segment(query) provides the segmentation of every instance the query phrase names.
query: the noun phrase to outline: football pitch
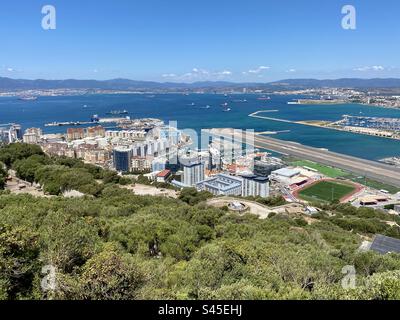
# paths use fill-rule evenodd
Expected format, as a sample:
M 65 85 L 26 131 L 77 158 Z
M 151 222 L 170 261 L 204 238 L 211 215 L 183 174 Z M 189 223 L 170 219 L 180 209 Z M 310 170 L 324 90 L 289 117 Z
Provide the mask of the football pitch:
M 332 181 L 322 181 L 315 184 L 300 191 L 298 194 L 301 199 L 309 201 L 320 201 L 329 202 L 339 200 L 355 191 L 356 187 L 351 185 Z

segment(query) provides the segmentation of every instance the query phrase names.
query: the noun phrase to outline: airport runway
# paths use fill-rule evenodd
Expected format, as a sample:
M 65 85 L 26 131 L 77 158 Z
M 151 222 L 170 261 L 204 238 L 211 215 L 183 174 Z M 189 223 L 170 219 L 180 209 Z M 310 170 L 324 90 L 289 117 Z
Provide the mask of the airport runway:
M 288 155 L 346 170 L 356 174 L 362 176 L 384 183 L 398 187 L 400 187 L 400 169 L 386 164 L 350 156 L 312 147 L 305 146 L 298 143 L 275 139 L 257 134 L 247 133 L 247 141 L 255 147 L 274 151 L 281 154 Z M 231 136 L 230 132 L 218 130 L 218 134 L 214 129 L 208 132 L 214 135 L 219 134 L 227 137 Z M 244 141 L 245 137 L 235 131 L 234 136 L 239 141 Z

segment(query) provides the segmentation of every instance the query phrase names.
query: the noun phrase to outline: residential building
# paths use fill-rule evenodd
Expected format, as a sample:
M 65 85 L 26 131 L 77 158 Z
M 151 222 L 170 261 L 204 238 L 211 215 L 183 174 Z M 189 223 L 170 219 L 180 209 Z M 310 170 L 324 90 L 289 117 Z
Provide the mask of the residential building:
M 242 196 L 246 197 L 250 196 L 259 197 L 268 197 L 269 195 L 269 180 L 267 177 L 263 177 L 255 175 L 243 175 L 242 177 L 243 181 L 242 188 Z
M 22 133 L 21 126 L 17 124 L 10 124 L 8 125 L 3 126 L 5 127 L 0 127 L 0 142 L 7 143 L 13 143 L 22 140 Z
M 132 149 L 128 147 L 115 147 L 113 151 L 113 161 L 114 167 L 117 171 L 124 172 L 129 172 L 131 169 Z
M 94 138 L 95 137 L 105 137 L 105 129 L 101 126 L 96 126 L 94 127 L 90 127 L 86 129 L 86 137 Z
M 149 171 L 151 170 L 152 158 L 150 157 L 145 157 L 133 156 L 132 159 L 131 169 L 134 171 L 142 172 L 145 171 Z M 162 170 L 157 170 L 160 171 Z
M 196 186 L 196 184 L 204 180 L 205 176 L 205 167 L 204 162 L 198 161 L 190 162 L 190 161 L 184 164 L 183 165 L 183 172 L 184 170 L 183 179 L 183 184 L 187 186 Z
M 68 128 L 67 131 L 67 140 L 70 140 L 68 141 L 83 139 L 85 136 L 85 130 L 82 128 Z
M 41 137 L 43 134 L 42 129 L 38 128 L 30 128 L 26 130 L 23 136 L 23 142 L 25 143 L 32 144 L 36 144 L 40 141 Z
M 122 130 L 118 131 L 116 130 L 110 130 L 105 132 L 106 139 L 107 138 L 116 138 L 129 140 L 134 141 L 143 141 L 146 137 L 146 131 L 142 130 Z

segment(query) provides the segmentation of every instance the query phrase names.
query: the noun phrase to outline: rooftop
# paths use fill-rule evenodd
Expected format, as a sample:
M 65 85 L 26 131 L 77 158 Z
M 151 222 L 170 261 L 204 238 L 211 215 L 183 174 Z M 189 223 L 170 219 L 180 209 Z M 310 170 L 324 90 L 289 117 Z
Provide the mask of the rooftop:
M 374 239 L 370 248 L 369 249 L 382 254 L 393 253 L 400 253 L 400 240 L 398 239 L 393 238 L 381 235 L 376 235 Z
M 167 169 L 165 170 L 164 170 L 160 172 L 155 176 L 157 177 L 164 178 L 168 176 L 170 173 L 171 175 L 171 171 Z
M 292 177 L 296 176 L 296 175 L 300 174 L 300 170 L 288 168 L 284 168 L 271 172 L 274 174 L 282 176 L 291 178 Z

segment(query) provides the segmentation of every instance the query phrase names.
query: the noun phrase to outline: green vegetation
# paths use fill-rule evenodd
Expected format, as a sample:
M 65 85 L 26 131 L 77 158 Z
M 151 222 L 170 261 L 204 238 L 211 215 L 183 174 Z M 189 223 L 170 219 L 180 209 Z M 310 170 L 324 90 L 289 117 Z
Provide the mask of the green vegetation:
M 400 299 L 400 254 L 381 255 L 371 252 L 364 253 L 356 251 L 364 239 L 376 232 L 400 238 L 400 227 L 387 225 L 386 221 L 400 222 L 400 218 L 368 208 L 354 208 L 347 204 L 315 203 L 322 210 L 311 225 L 301 217 L 292 218 L 276 214 L 262 221 L 253 215 L 239 215 L 207 206 L 203 202 L 211 195 L 190 189 L 184 189 L 179 199 L 160 197 L 138 196 L 116 184 L 113 176 L 107 174 L 107 182 L 93 196 L 73 199 L 57 196 L 50 198 L 0 193 L 0 299 L 249 299 Z M 28 160 L 38 165 L 37 171 L 44 167 L 67 174 L 70 184 L 76 184 L 75 178 L 85 173 L 84 186 L 92 182 L 88 175 L 106 178 L 104 173 L 88 168 L 72 161 L 43 158 L 28 153 L 25 158 L 14 159 L 10 166 L 19 160 Z M 341 288 L 342 267 L 353 264 L 357 271 L 357 289 L 346 289 Z M 56 267 L 56 291 L 42 291 L 42 269 L 46 264 Z M 27 167 L 19 162 L 21 174 L 31 175 Z M 39 172 L 43 179 L 47 179 L 45 172 Z
M 67 190 L 76 190 L 86 194 L 93 195 L 99 194 L 106 184 L 111 183 L 127 184 L 132 182 L 129 178 L 118 176 L 116 172 L 105 170 L 97 166 L 86 164 L 80 160 L 68 158 L 50 158 L 42 152 L 39 146 L 18 143 L 9 145 L 0 149 L 0 157 L 8 167 L 13 169 L 18 177 L 26 181 L 39 183 L 43 188 L 44 192 L 51 195 L 58 195 Z M 97 181 L 102 179 L 102 184 Z M 0 171 L 0 177 L 2 176 Z
M 7 173 L 5 166 L 1 161 L 0 164 L 0 190 L 4 189 L 6 183 Z
M 351 176 L 346 177 L 349 179 L 355 182 L 377 190 L 385 190 L 392 194 L 394 194 L 398 192 L 400 192 L 400 188 L 396 187 L 386 184 L 369 179 L 364 177 L 356 176 L 351 175 Z
M 307 167 L 316 170 L 320 173 L 328 177 L 333 178 L 344 177 L 348 175 L 349 174 L 344 171 L 339 169 L 309 161 L 305 160 L 300 160 L 298 161 L 294 161 L 290 162 L 290 165 L 294 166 Z
M 212 194 L 206 191 L 204 191 L 198 192 L 196 188 L 186 188 L 182 190 L 180 194 L 179 199 L 184 202 L 191 205 L 195 205 L 208 199 L 212 198 L 213 196 Z
M 341 199 L 347 195 L 355 191 L 355 187 L 349 184 L 333 182 L 331 181 L 321 181 L 304 189 L 299 192 L 300 197 L 305 200 L 317 200 L 331 202 L 337 201 Z
M 253 196 L 246 197 L 246 199 L 251 201 L 255 201 L 259 203 L 270 207 L 274 207 L 281 206 L 287 203 L 284 197 L 279 195 L 280 196 L 269 197 L 265 198 L 261 197 L 251 197 Z

